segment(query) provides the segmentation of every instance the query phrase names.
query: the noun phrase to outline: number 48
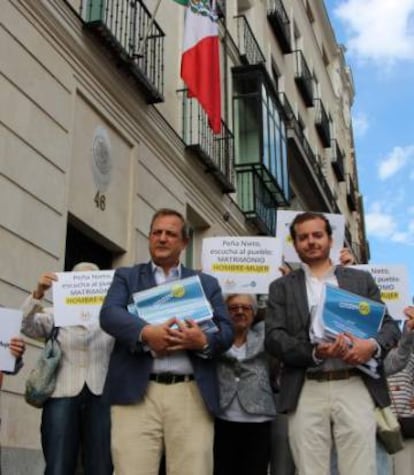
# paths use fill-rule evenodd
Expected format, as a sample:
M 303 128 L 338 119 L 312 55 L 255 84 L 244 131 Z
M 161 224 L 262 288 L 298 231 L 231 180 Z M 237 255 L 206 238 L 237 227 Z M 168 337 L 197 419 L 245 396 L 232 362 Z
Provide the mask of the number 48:
M 98 191 L 95 196 L 94 199 L 94 201 L 96 205 L 96 207 L 103 211 L 105 210 L 106 204 L 106 198 L 104 194 L 102 194 Z

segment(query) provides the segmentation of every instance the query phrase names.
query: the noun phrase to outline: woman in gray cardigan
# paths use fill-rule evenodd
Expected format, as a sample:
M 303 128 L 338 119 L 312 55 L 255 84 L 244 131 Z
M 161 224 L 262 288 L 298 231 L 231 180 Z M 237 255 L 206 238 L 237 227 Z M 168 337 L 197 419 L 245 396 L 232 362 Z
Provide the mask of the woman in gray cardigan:
M 214 475 L 266 475 L 270 456 L 270 438 L 271 422 L 276 413 L 273 394 L 270 384 L 268 360 L 264 350 L 264 322 L 253 324 L 257 309 L 256 296 L 248 294 L 234 294 L 227 297 L 226 302 L 235 331 L 235 339 L 232 347 L 218 361 L 218 371 L 221 411 L 215 422 Z

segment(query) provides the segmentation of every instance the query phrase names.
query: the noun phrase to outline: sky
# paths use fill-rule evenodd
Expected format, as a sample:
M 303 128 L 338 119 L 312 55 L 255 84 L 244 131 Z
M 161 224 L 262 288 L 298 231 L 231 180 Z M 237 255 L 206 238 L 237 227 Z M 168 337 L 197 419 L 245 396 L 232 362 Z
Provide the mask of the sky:
M 360 190 L 364 200 L 366 230 L 370 248 L 371 264 L 403 264 L 408 267 L 410 295 L 414 297 L 414 0 L 324 0 L 338 42 L 346 47 L 346 60 L 352 71 L 355 88 L 355 97 L 352 109 L 352 117 Z

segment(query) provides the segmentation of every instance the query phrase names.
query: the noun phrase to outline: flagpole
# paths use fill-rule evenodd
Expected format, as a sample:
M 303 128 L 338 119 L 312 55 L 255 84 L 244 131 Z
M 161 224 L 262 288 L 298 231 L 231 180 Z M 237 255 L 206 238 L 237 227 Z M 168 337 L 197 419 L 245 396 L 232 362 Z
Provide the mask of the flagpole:
M 138 50 L 135 56 L 138 58 L 143 56 L 143 51 L 150 32 L 154 23 L 156 14 L 157 14 L 159 8 L 162 0 L 158 0 L 151 17 L 150 22 L 149 22 L 142 40 L 140 43 Z

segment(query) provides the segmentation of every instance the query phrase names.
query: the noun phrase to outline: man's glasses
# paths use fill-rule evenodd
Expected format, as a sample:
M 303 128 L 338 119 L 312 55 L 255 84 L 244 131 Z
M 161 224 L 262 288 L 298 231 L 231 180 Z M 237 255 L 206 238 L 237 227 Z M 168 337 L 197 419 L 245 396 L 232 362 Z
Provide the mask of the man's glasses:
M 229 312 L 235 313 L 236 312 L 239 310 L 246 312 L 248 311 L 252 311 L 253 309 L 254 308 L 250 305 L 234 304 L 229 306 L 228 307 Z

